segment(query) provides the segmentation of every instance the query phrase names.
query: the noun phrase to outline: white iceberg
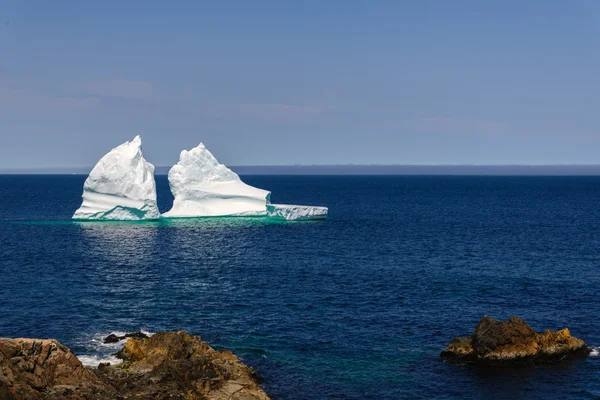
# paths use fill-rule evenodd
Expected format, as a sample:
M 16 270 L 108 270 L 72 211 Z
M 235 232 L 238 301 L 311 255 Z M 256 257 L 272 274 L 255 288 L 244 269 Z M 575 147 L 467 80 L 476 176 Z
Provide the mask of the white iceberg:
M 174 197 L 173 208 L 162 216 L 168 218 L 203 217 L 212 216 L 257 216 L 266 215 L 266 205 L 269 199 L 270 192 L 250 186 L 241 181 L 237 174 L 218 162 L 202 143 L 189 151 L 183 150 L 180 155 L 180 160 L 168 173 L 169 184 Z
M 156 186 L 154 178 L 154 166 L 145 160 L 142 153 L 140 136 L 136 136 L 131 142 L 126 142 L 113 149 L 100 160 L 93 169 L 84 183 L 83 200 L 81 207 L 73 214 L 73 219 L 88 220 L 147 220 L 158 219 L 160 215 L 157 205 Z
M 327 217 L 327 207 L 319 207 L 283 205 L 275 205 L 270 203 L 270 192 L 265 190 L 253 187 L 242 182 L 238 175 L 224 165 L 219 163 L 202 143 L 190 151 L 182 150 L 179 162 L 169 170 L 168 178 L 174 200 L 172 209 L 161 216 L 165 218 L 213 217 L 218 216 L 267 216 L 278 219 L 294 220 L 323 219 Z

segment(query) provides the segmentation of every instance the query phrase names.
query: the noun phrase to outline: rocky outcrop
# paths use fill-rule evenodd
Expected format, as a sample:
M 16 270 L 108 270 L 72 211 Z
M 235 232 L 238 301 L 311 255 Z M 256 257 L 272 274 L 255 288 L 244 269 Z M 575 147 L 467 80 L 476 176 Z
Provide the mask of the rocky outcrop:
M 494 365 L 531 364 L 555 363 L 570 357 L 588 355 L 589 351 L 583 340 L 573 337 L 567 328 L 557 331 L 547 330 L 541 333 L 537 333 L 519 317 L 513 317 L 506 321 L 500 321 L 485 315 L 478 324 L 472 336 L 455 338 L 441 354 L 441 358 L 445 361 L 453 363 L 470 363 Z
M 116 396 L 114 389 L 101 380 L 93 371 L 83 366 L 70 349 L 62 345 L 57 340 L 29 339 L 0 339 L 0 399 L 10 400 L 59 399 L 85 399 L 100 395 L 108 398 Z
M 149 398 L 168 398 L 184 392 L 189 399 L 240 400 L 266 400 L 270 398 L 258 386 L 260 380 L 257 374 L 228 350 L 216 351 L 198 337 L 181 331 L 175 332 L 158 333 L 146 339 L 130 339 L 117 355 L 124 362 L 113 368 L 99 368 L 111 378 L 120 392 L 137 396 L 143 395 Z
M 269 400 L 267 394 L 259 388 L 260 377 L 228 350 L 216 351 L 199 338 L 181 331 L 159 333 L 147 338 L 130 338 L 118 355 L 124 361 L 116 366 L 102 364 L 96 369 L 85 368 L 70 350 L 53 340 L 17 339 L 0 339 L 0 399 L 16 400 L 25 399 L 93 399 L 98 400 L 131 399 L 244 400 Z

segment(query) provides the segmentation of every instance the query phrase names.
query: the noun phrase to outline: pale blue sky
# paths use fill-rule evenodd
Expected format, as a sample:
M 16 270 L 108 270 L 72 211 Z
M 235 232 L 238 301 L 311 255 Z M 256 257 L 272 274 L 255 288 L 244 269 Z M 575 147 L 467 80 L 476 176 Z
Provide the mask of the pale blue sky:
M 188 1 L 56 1 L 0 0 L 0 168 L 91 166 L 108 150 L 140 133 L 146 158 L 157 166 L 175 164 L 181 150 L 204 142 L 222 162 L 233 165 L 272 164 L 448 164 L 523 164 L 600 163 L 600 53 L 600 2 L 591 0 L 469 1 Z

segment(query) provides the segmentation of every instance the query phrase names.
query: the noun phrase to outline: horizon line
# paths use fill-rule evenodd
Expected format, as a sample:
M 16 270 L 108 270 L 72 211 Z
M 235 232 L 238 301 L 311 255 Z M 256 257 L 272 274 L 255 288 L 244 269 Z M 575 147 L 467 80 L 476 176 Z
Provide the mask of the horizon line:
M 515 176 L 595 176 L 600 175 L 600 164 L 320 164 L 314 164 L 308 165 L 297 164 L 293 165 L 261 165 L 229 166 L 232 170 L 240 175 L 448 175 L 463 175 L 480 176 L 492 175 Z M 88 175 L 93 167 L 31 167 L 29 168 L 0 168 L 0 174 L 5 175 Z M 166 175 L 171 167 L 167 166 L 155 166 L 155 175 Z
M 403 164 L 399 163 L 385 164 L 369 163 L 371 164 L 357 164 L 351 163 L 339 164 L 255 164 L 233 165 L 225 165 L 229 168 L 246 168 L 263 167 L 267 168 L 282 167 L 374 167 L 600 167 L 600 162 L 595 164 L 564 163 L 548 164 L 528 164 L 522 163 L 500 164 L 480 164 L 456 163 L 416 164 Z M 35 167 L 0 167 L 0 171 L 7 170 L 56 169 L 92 169 L 94 166 L 37 166 Z M 154 165 L 155 168 L 168 168 L 173 167 L 168 165 Z

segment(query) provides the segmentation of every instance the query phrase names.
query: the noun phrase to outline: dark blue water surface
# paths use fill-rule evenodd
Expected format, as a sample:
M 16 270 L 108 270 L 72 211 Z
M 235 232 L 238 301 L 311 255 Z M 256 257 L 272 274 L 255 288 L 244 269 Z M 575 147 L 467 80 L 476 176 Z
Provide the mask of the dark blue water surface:
M 600 358 L 593 357 L 559 366 L 504 371 L 443 364 L 438 354 L 454 336 L 470 334 L 483 314 L 505 319 L 513 315 L 521 316 L 537 330 L 568 327 L 592 346 L 600 344 L 600 293 L 600 177 L 243 177 L 247 183 L 273 191 L 273 202 L 329 206 L 329 220 L 314 223 L 270 223 L 261 219 L 210 219 L 141 223 L 76 223 L 68 220 L 80 203 L 84 176 L 0 176 L 0 336 L 50 337 L 60 340 L 82 357 L 108 357 L 111 351 L 98 344 L 98 338 L 113 331 L 156 331 L 182 329 L 201 336 L 213 346 L 230 348 L 265 377 L 264 389 L 276 399 L 385 399 L 418 398 L 466 399 L 555 398 L 600 398 Z M 164 213 L 172 203 L 166 176 L 157 176 L 159 207 Z

